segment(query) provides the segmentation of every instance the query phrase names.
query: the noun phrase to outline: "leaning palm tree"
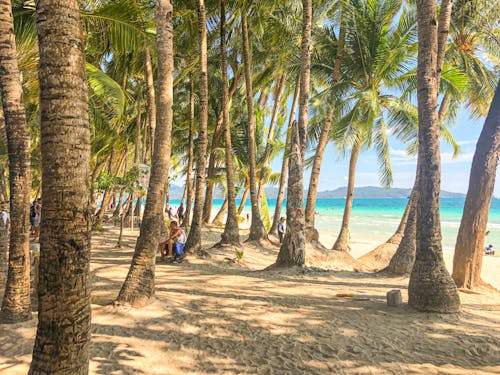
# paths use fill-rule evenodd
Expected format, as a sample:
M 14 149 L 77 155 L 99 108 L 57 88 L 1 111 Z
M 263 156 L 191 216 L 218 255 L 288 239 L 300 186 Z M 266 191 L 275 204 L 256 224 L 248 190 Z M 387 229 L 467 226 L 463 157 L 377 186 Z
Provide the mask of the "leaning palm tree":
M 456 287 L 445 266 L 442 253 L 440 217 L 439 210 L 440 177 L 439 134 L 439 123 L 436 110 L 439 88 L 440 75 L 443 65 L 445 48 L 451 11 L 451 1 L 443 0 L 438 22 L 436 4 L 434 0 L 424 0 L 417 2 L 417 15 L 419 34 L 417 76 L 417 89 L 419 128 L 419 156 L 421 160 L 419 172 L 419 195 L 417 207 L 416 240 L 416 258 L 410 277 L 408 292 L 410 305 L 419 310 L 424 311 L 449 313 L 458 311 L 460 307 L 460 301 Z
M 51 373 L 87 374 L 89 369 L 90 329 L 91 314 L 90 301 L 90 240 L 88 180 L 89 175 L 90 137 L 85 70 L 85 55 L 79 4 L 76 0 L 61 2 L 57 0 L 37 2 L 36 15 L 40 55 L 39 68 L 43 200 L 38 303 L 39 308 L 37 332 L 29 374 Z
M 30 141 L 23 100 L 23 90 L 17 62 L 15 37 L 13 31 L 13 20 L 10 0 L 0 0 L 0 95 L 2 100 L 6 131 L 9 162 L 9 174 L 11 226 L 9 249 L 9 260 L 7 281 L 0 314 L 0 320 L 4 322 L 17 322 L 31 319 L 29 232 L 28 217 L 31 181 L 30 164 Z
M 117 298 L 118 302 L 135 305 L 143 303 L 153 297 L 155 292 L 154 283 L 156 253 L 159 241 L 160 227 L 163 223 L 163 211 L 166 185 L 169 172 L 172 125 L 173 83 L 173 9 L 171 1 L 167 0 L 158 1 L 156 14 L 158 62 L 159 75 L 157 90 L 157 127 L 155 135 L 155 145 L 153 151 L 152 166 L 144 215 L 132 262 L 126 279 Z

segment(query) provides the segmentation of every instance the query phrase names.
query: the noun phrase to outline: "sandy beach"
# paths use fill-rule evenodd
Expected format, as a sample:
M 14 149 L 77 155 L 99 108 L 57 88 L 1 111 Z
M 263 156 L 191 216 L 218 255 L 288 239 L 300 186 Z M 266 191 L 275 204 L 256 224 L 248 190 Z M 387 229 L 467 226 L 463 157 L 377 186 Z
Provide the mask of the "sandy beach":
M 460 293 L 463 308 L 459 314 L 441 315 L 417 313 L 407 306 L 392 308 L 386 305 L 386 291 L 400 289 L 406 303 L 408 279 L 358 271 L 366 266 L 347 255 L 340 257 L 327 250 L 308 248 L 307 265 L 319 269 L 261 271 L 274 262 L 278 249 L 277 244 L 268 243 L 264 246 L 245 246 L 241 264 L 235 263 L 232 249 L 208 249 L 219 239 L 220 231 L 214 228 L 205 230 L 204 243 L 210 258 L 190 257 L 181 264 L 170 265 L 162 263 L 157 264 L 156 299 L 146 307 L 139 309 L 112 306 L 129 266 L 137 233 L 126 232 L 124 248 L 115 248 L 117 228 L 106 226 L 104 232 L 94 234 L 92 263 L 93 319 L 90 374 L 417 374 L 500 374 L 500 294 L 492 290 L 481 290 L 477 293 Z M 26 374 L 29 366 L 36 325 L 36 314 L 31 322 L 13 325 L 0 325 L 0 374 Z M 484 257 L 483 279 L 489 283 L 500 288 L 499 257 Z M 373 249 L 377 244 L 352 242 L 352 256 L 358 257 Z M 445 251 L 446 262 L 450 265 L 452 253 Z

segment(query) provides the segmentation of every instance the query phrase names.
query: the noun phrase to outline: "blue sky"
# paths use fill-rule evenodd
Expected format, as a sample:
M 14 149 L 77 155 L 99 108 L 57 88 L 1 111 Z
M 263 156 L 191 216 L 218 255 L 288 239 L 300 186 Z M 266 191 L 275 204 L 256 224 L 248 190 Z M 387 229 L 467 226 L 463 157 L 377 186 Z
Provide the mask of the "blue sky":
M 452 148 L 445 143 L 441 144 L 442 178 L 442 189 L 448 191 L 466 193 L 468 188 L 470 168 L 477 140 L 479 136 L 485 119 L 470 119 L 467 112 L 461 110 L 456 125 L 450 130 L 461 147 L 461 152 L 457 158 L 452 159 Z M 319 181 L 319 191 L 330 190 L 347 185 L 348 161 L 340 158 L 331 145 L 326 150 Z M 402 188 L 409 188 L 413 186 L 416 164 L 416 159 L 406 156 L 404 145 L 391 138 L 391 159 L 393 170 L 393 187 Z M 360 155 L 356 177 L 355 186 L 379 186 L 378 175 L 378 167 L 375 153 L 371 151 L 365 151 Z M 271 166 L 275 172 L 279 172 L 281 167 L 281 156 L 274 160 Z M 497 183 L 494 195 L 500 198 L 500 188 Z M 311 171 L 307 171 L 305 180 L 306 190 Z

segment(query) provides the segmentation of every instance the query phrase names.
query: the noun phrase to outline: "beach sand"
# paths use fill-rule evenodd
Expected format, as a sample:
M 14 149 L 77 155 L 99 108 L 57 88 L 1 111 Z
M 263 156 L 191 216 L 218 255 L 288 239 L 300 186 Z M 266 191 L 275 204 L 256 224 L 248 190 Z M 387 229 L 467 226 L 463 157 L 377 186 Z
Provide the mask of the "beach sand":
M 156 297 L 152 303 L 141 309 L 111 306 L 128 271 L 137 232 L 126 232 L 123 249 L 116 249 L 117 228 L 105 227 L 105 232 L 94 234 L 92 260 L 92 301 L 93 317 L 90 374 L 417 374 L 500 374 L 500 294 L 492 290 L 481 290 L 477 293 L 460 293 L 463 308 L 459 314 L 445 315 L 418 313 L 407 306 L 391 307 L 386 306 L 386 291 L 400 289 L 406 303 L 408 278 L 387 276 L 359 271 L 360 263 L 348 255 L 339 257 L 326 250 L 307 248 L 307 265 L 329 270 L 297 270 L 261 271 L 274 262 L 279 247 L 268 242 L 265 246 L 245 245 L 241 264 L 236 263 L 233 250 L 229 248 L 207 249 L 220 239 L 220 231 L 214 228 L 204 231 L 204 244 L 210 258 L 189 257 L 183 264 L 169 265 L 162 263 L 157 264 Z M 29 322 L 13 325 L 0 325 L 0 374 L 27 374 L 36 327 L 36 318 Z M 499 257 L 485 257 L 483 264 L 484 280 L 500 287 Z M 352 254 L 358 257 L 377 246 L 367 241 L 352 244 Z M 445 253 L 448 266 L 452 255 Z

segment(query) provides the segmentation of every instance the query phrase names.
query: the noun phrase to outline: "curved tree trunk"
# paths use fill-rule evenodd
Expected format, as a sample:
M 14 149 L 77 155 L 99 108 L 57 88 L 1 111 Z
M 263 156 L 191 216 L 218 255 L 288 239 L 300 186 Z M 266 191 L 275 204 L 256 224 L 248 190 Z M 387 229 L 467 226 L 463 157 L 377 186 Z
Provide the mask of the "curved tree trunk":
M 154 141 L 157 123 L 157 118 L 156 97 L 154 85 L 153 70 L 152 68 L 150 52 L 148 48 L 144 49 L 145 70 L 146 86 L 148 119 L 149 121 L 149 142 L 150 150 L 144 150 L 145 158 L 146 160 L 148 152 L 152 159 L 154 148 Z
M 241 199 L 240 204 L 237 211 L 239 216 L 240 215 L 241 215 L 243 211 L 247 201 L 249 193 L 249 186 L 246 182 L 242 198 Z
M 283 92 L 285 84 L 286 75 L 287 74 L 283 73 L 277 83 L 276 92 L 275 92 L 273 108 L 269 127 L 267 140 L 264 157 L 262 165 L 264 167 L 268 166 L 273 143 L 274 131 L 281 99 Z M 259 178 L 258 191 L 258 201 L 261 202 L 262 198 L 262 191 L 266 185 L 263 182 L 265 174 L 264 168 L 262 168 Z
M 230 123 L 229 112 L 229 97 L 228 86 L 227 63 L 226 36 L 226 13 L 225 0 L 220 0 L 221 23 L 220 27 L 221 41 L 221 65 L 223 85 L 222 105 L 223 123 L 225 134 L 225 148 L 226 170 L 226 176 L 227 188 L 226 199 L 228 210 L 224 231 L 221 237 L 221 244 L 228 244 L 239 245 L 239 230 L 235 199 L 236 195 L 234 179 L 234 171 L 232 155 L 232 147 Z
M 223 204 L 214 218 L 212 222 L 212 224 L 216 224 L 221 223 L 223 222 L 223 218 L 226 213 L 228 209 L 228 198 L 226 194 L 225 200 L 224 198 Z
M 300 75 L 298 75 L 296 82 L 292 104 L 290 114 L 288 127 L 283 156 L 282 166 L 280 176 L 279 189 L 274 212 L 272 225 L 269 234 L 276 234 L 279 221 L 281 217 L 281 213 L 284 197 L 285 190 L 287 179 L 289 159 L 289 152 L 291 144 L 291 131 L 292 125 L 295 120 L 296 114 L 296 110 L 298 103 L 299 98 L 300 82 Z
M 319 241 L 319 233 L 315 227 L 315 212 L 319 178 L 324 153 L 329 137 L 334 114 L 334 110 L 332 107 L 328 113 L 326 122 L 321 131 L 315 154 L 309 182 L 305 213 L 306 237 L 306 242 L 315 242 Z M 345 16 L 341 16 L 341 25 L 339 33 L 339 37 L 337 51 L 333 69 L 332 80 L 332 84 L 334 85 L 339 81 L 343 56 L 345 41 Z
M 194 157 L 194 130 L 195 118 L 194 83 L 194 73 L 191 71 L 189 75 L 190 87 L 190 92 L 189 96 L 190 104 L 189 142 L 188 148 L 189 148 L 187 172 L 186 175 L 186 196 L 185 213 L 185 217 L 182 224 L 183 227 L 188 228 L 190 225 L 191 210 L 192 204 L 194 198 L 193 194 L 194 194 L 192 174 Z
M 171 0 L 158 0 L 156 13 L 158 60 L 158 87 L 157 127 L 154 139 L 155 143 L 153 150 L 152 167 L 143 219 L 132 262 L 126 279 L 117 298 L 117 302 L 140 306 L 154 296 L 155 288 L 155 260 L 161 225 L 163 225 L 163 213 L 165 194 L 165 187 L 168 180 L 171 146 L 173 91 L 173 8 Z
M 186 251 L 197 251 L 201 249 L 201 239 L 202 219 L 204 199 L 206 158 L 207 148 L 208 99 L 207 62 L 207 40 L 205 0 L 198 0 L 198 28 L 200 36 L 199 42 L 200 60 L 199 99 L 199 125 L 197 151 L 196 180 L 195 198 L 192 221 L 190 230 L 185 247 Z
M 39 285 L 38 304 L 39 310 L 37 331 L 29 374 L 88 374 L 89 368 L 90 326 L 91 322 L 90 291 L 90 231 L 89 190 L 90 132 L 88 112 L 83 29 L 80 17 L 79 0 L 44 0 L 36 3 L 36 19 L 39 50 L 40 114 L 42 169 L 42 217 L 40 241 Z
M 417 3 L 418 39 L 417 90 L 419 129 L 419 157 L 421 161 L 420 169 L 419 194 L 417 206 L 416 247 L 416 256 L 415 263 L 410 276 L 408 291 L 410 305 L 418 310 L 424 311 L 448 313 L 458 311 L 460 307 L 460 301 L 456 287 L 445 266 L 442 254 L 440 217 L 439 207 L 440 181 L 441 170 L 440 163 L 439 122 L 436 111 L 439 88 L 439 80 L 444 54 L 445 42 L 449 25 L 449 17 L 446 13 L 451 11 L 451 0 L 442 0 L 439 27 L 438 31 L 436 3 L 434 0 L 422 0 Z
M 287 196 L 287 223 L 285 236 L 276 261 L 276 266 L 302 266 L 305 262 L 305 232 L 304 209 L 304 188 L 303 184 L 304 162 L 304 158 L 306 143 L 306 131 L 308 119 L 308 112 L 310 77 L 310 43 L 312 20 L 312 0 L 302 0 L 303 8 L 303 16 L 301 50 L 300 93 L 299 124 L 294 122 L 292 127 L 291 148 L 289 163 L 288 191 Z
M 483 252 L 489 210 L 494 188 L 500 149 L 500 83 L 499 81 L 488 115 L 477 143 L 476 149 L 472 163 L 468 189 L 463 214 L 455 248 L 453 263 L 453 272 L 452 276 L 457 286 L 472 289 L 480 283 Z
M 345 206 L 344 210 L 342 223 L 340 232 L 333 247 L 333 250 L 344 251 L 349 251 L 350 249 L 348 244 L 349 240 L 349 229 L 350 219 L 354 194 L 354 188 L 356 168 L 360 150 L 360 145 L 357 144 L 352 147 L 349 166 L 349 171 L 347 191 Z
M 252 210 L 251 224 L 249 236 L 247 241 L 259 241 L 267 238 L 267 233 L 261 217 L 257 191 L 256 160 L 255 125 L 255 115 L 253 105 L 253 95 L 251 69 L 251 59 L 248 35 L 247 15 L 243 12 L 242 17 L 243 55 L 245 78 L 248 119 L 248 147 L 250 168 L 249 169 L 250 191 L 250 195 Z
M 0 321 L 12 323 L 31 319 L 30 285 L 29 216 L 31 179 L 30 162 L 30 137 L 27 125 L 22 92 L 23 90 L 17 62 L 15 38 L 13 27 L 13 20 L 10 0 L 0 0 L 0 91 L 5 119 L 9 165 L 10 206 L 11 220 L 7 282 L 0 315 Z

